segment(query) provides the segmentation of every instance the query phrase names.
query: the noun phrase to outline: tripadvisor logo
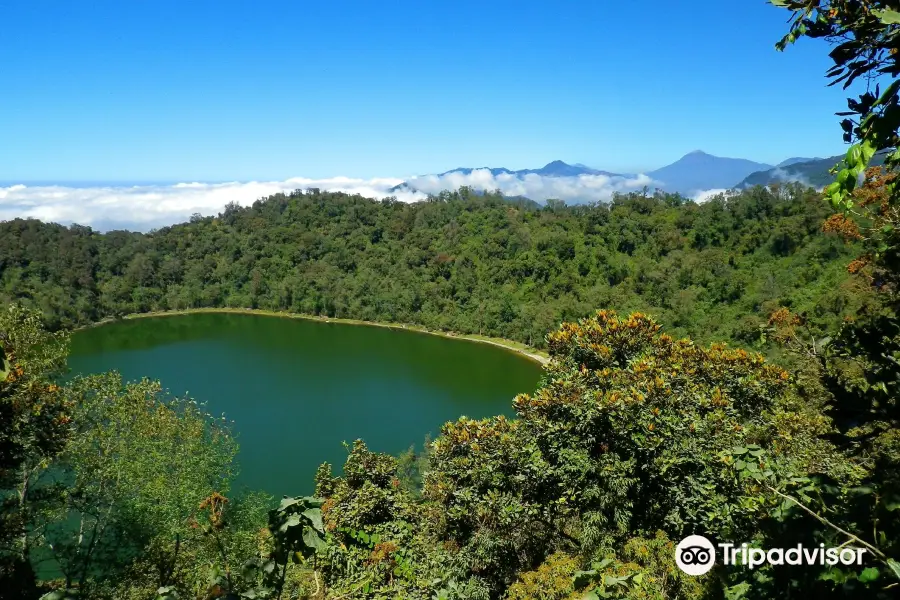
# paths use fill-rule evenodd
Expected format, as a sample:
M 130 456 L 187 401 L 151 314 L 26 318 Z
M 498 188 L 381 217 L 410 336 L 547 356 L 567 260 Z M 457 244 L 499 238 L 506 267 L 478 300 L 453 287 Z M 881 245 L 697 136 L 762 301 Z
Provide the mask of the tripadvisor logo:
M 698 576 L 706 573 L 715 565 L 715 548 L 710 540 L 700 535 L 692 535 L 683 539 L 676 547 L 675 557 L 677 566 L 684 572 L 689 575 Z
M 723 565 L 742 565 L 752 569 L 764 565 L 823 565 L 834 566 L 840 563 L 844 565 L 862 565 L 865 549 L 851 547 L 827 548 L 822 544 L 813 548 L 806 548 L 801 544 L 788 549 L 776 548 L 767 550 L 751 547 L 746 543 L 739 545 L 731 543 L 720 543 L 715 546 L 711 541 L 701 535 L 692 535 L 683 539 L 676 547 L 675 558 L 677 566 L 686 574 L 695 576 L 704 574 L 711 570 L 716 561 L 716 547 L 720 548 Z

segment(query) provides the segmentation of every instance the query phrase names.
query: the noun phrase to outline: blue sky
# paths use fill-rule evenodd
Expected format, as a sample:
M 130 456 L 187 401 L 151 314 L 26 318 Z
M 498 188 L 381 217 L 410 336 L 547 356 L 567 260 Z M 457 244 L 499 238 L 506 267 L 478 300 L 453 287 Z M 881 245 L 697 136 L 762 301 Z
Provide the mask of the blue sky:
M 212 181 L 281 180 L 291 177 L 402 177 L 466 166 L 536 167 L 557 158 L 615 171 L 636 172 L 657 168 L 698 147 L 713 154 L 775 163 L 790 156 L 826 156 L 843 151 L 835 112 L 845 107 L 843 89 L 826 88 L 827 46 L 807 40 L 781 54 L 773 46 L 786 29 L 788 13 L 759 0 L 488 2 L 390 1 L 92 1 L 0 0 L 0 92 L 0 181 Z

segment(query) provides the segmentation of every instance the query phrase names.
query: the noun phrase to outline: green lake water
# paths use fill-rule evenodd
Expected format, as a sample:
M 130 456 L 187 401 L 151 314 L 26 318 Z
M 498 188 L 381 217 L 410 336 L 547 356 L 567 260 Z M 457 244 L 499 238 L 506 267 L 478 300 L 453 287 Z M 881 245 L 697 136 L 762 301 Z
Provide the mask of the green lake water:
M 338 473 L 347 455 L 341 442 L 362 438 L 375 451 L 398 454 L 414 444 L 419 448 L 428 433 L 436 437 L 443 423 L 463 415 L 475 418 L 512 413 L 511 401 L 517 393 L 533 391 L 542 373 L 540 366 L 524 357 L 495 346 L 394 329 L 252 315 L 204 313 L 123 321 L 80 331 L 73 336 L 69 365 L 75 375 L 116 370 L 128 381 L 147 377 L 160 380 L 171 393 L 205 401 L 211 414 L 233 420 L 240 446 L 238 488 L 262 489 L 278 497 L 312 493 L 314 472 L 320 463 L 329 461 Z

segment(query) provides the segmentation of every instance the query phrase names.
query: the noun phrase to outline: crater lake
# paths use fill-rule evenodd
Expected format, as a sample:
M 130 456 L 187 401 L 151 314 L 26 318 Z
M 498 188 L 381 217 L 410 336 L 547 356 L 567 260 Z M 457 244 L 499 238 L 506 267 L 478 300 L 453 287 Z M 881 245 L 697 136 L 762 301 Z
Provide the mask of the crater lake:
M 233 489 L 247 488 L 265 491 L 275 496 L 312 494 L 315 469 L 327 460 L 338 474 L 348 453 L 342 443 L 362 438 L 372 450 L 397 455 L 414 445 L 420 449 L 427 435 L 437 436 L 443 423 L 463 416 L 478 418 L 502 414 L 513 416 L 512 403 L 515 394 L 534 391 L 542 372 L 539 364 L 512 351 L 492 345 L 392 328 L 235 313 L 199 313 L 124 320 L 78 331 L 72 337 L 69 365 L 73 375 L 119 370 L 125 380 L 156 379 L 174 396 L 188 396 L 206 404 L 207 411 L 217 418 L 225 414 L 239 442 L 238 476 Z

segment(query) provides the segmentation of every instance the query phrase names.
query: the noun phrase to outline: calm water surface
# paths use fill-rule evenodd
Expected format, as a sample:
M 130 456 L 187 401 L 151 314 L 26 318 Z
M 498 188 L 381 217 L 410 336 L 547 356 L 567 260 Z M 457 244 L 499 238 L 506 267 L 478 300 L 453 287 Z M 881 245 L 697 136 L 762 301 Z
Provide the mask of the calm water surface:
M 374 450 L 396 454 L 415 444 L 420 447 L 426 434 L 436 435 L 444 422 L 464 415 L 475 418 L 512 413 L 511 402 L 516 393 L 533 391 L 542 372 L 538 364 L 498 347 L 401 330 L 251 315 L 206 313 L 124 321 L 81 331 L 73 336 L 69 364 L 75 374 L 118 370 L 126 380 L 159 379 L 170 392 L 206 402 L 209 412 L 233 420 L 240 445 L 238 486 L 265 490 L 276 496 L 312 493 L 315 469 L 326 460 L 338 471 L 347 454 L 341 442 L 362 438 Z

